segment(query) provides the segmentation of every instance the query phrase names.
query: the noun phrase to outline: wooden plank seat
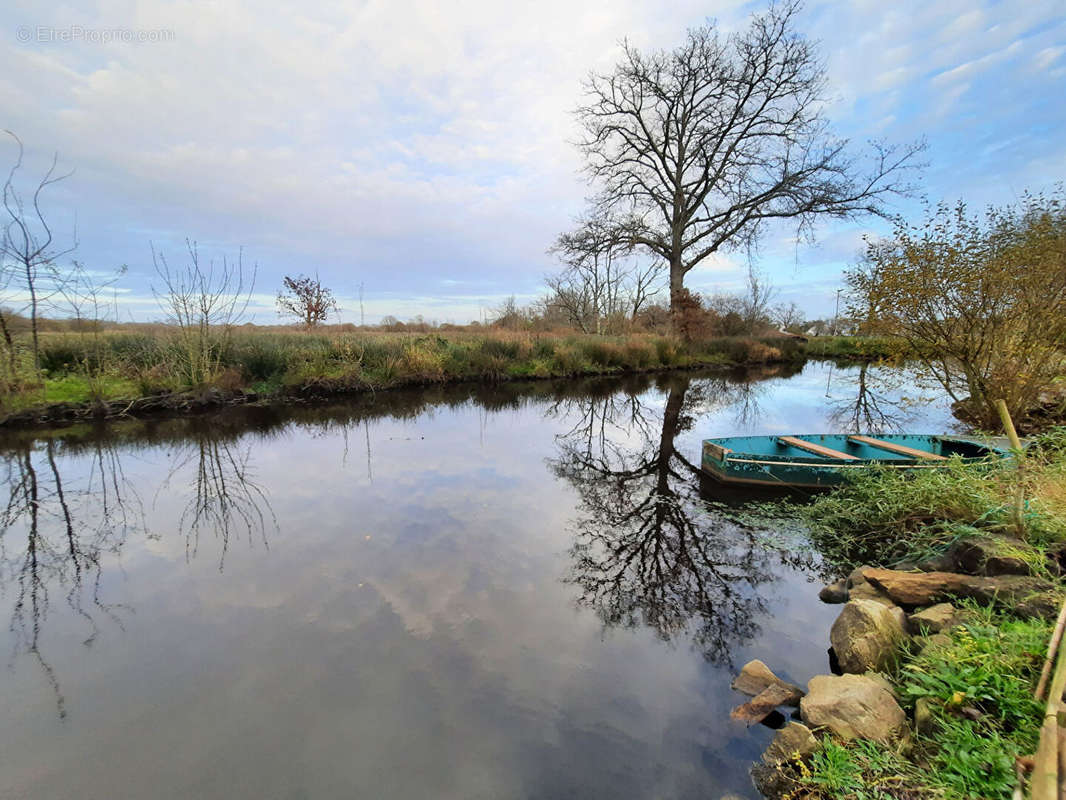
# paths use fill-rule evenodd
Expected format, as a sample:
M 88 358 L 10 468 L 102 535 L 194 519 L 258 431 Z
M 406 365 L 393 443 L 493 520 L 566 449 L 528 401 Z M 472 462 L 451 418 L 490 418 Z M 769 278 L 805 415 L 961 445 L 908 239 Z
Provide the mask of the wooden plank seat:
M 871 447 L 914 458 L 930 460 L 949 460 L 946 456 L 929 452 L 892 442 L 885 441 L 862 435 L 849 435 L 848 440 L 854 442 L 864 444 Z
M 779 436 L 775 438 L 780 443 L 804 450 L 823 457 L 828 458 L 842 460 L 861 460 L 856 456 L 833 449 L 791 436 Z

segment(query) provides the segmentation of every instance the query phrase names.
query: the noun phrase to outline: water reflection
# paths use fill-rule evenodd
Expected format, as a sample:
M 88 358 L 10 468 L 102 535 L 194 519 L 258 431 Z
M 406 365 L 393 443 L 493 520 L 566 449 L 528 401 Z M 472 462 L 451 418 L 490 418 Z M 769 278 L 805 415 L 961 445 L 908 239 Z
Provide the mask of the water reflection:
M 661 412 L 648 404 L 646 396 L 630 393 L 565 401 L 565 416 L 577 418 L 576 424 L 558 438 L 559 456 L 549 463 L 554 473 L 572 483 L 580 495 L 570 579 L 581 591 L 579 603 L 594 609 L 606 626 L 651 626 L 664 641 L 686 633 L 708 661 L 728 664 L 737 645 L 756 635 L 765 606 L 757 587 L 773 578 L 776 561 L 788 555 L 769 545 L 766 536 L 736 519 L 722 506 L 701 499 L 699 467 L 675 446 L 678 435 L 692 427 L 700 414 L 731 405 L 739 423 L 752 424 L 757 418 L 760 381 L 779 376 L 777 370 L 764 370 L 739 383 L 720 377 L 695 380 L 678 375 L 661 382 L 666 398 Z
M 54 689 L 61 716 L 66 713 L 58 678 L 38 645 L 51 602 L 61 595 L 88 627 L 86 646 L 96 641 L 101 617 L 121 626 L 127 606 L 102 602 L 100 592 L 105 553 L 118 556 L 132 532 L 149 537 L 141 498 L 125 472 L 120 455 L 166 453 L 169 466 L 152 493 L 154 510 L 162 503 L 176 509 L 174 529 L 184 540 L 185 561 L 198 559 L 206 536 L 222 573 L 234 540 L 267 549 L 280 528 L 266 487 L 256 476 L 253 451 L 291 435 L 343 442 L 341 451 L 328 456 L 347 466 L 353 446 L 365 451 L 367 482 L 373 483 L 372 419 L 423 419 L 437 410 L 476 406 L 482 436 L 490 414 L 535 405 L 545 419 L 565 422 L 548 468 L 573 486 L 578 495 L 566 581 L 577 588 L 579 605 L 592 608 L 605 625 L 626 628 L 647 625 L 668 642 L 687 635 L 709 662 L 727 662 L 737 645 L 757 635 L 765 603 L 757 588 L 773 579 L 775 566 L 783 562 L 809 569 L 809 554 L 776 546 L 702 491 L 695 447 L 690 457 L 678 447 L 677 439 L 697 422 L 727 410 L 733 427 L 749 430 L 759 424 L 766 389 L 797 370 L 777 366 L 738 374 L 643 376 L 519 385 L 450 387 L 359 398 L 343 404 L 291 408 L 255 407 L 184 419 L 160 419 L 63 431 L 38 443 L 30 438 L 3 453 L 9 500 L 0 521 L 4 587 L 16 587 L 12 629 L 18 634 L 16 650 L 37 658 Z M 866 393 L 865 367 L 858 382 Z
M 125 605 L 102 602 L 100 593 L 103 556 L 120 551 L 131 531 L 143 529 L 144 514 L 139 495 L 126 477 L 118 451 L 104 442 L 96 442 L 88 449 L 88 468 L 79 481 L 64 481 L 57 463 L 57 443 L 49 438 L 41 447 L 26 446 L 2 454 L 8 498 L 0 518 L 0 583 L 5 592 L 13 587 L 15 594 L 10 626 L 13 637 L 13 658 L 24 652 L 37 661 L 52 689 L 60 718 L 66 716 L 66 705 L 58 676 L 41 649 L 42 631 L 55 597 L 59 595 L 86 627 L 84 645 L 91 646 L 100 632 L 99 621 L 102 616 L 122 628 Z
M 865 362 L 856 369 L 844 371 L 837 380 L 843 394 L 832 398 L 827 390 L 829 417 L 832 428 L 841 432 L 856 433 L 880 433 L 901 432 L 914 423 L 921 410 L 930 404 L 933 398 L 922 396 L 911 371 L 905 368 L 886 368 Z M 917 395 L 910 394 L 917 389 Z
M 160 491 L 172 492 L 187 482 L 193 488 L 178 520 L 178 528 L 186 541 L 186 559 L 195 558 L 199 550 L 201 532 L 207 530 L 219 542 L 218 569 L 223 572 L 231 537 L 244 533 L 250 546 L 257 540 L 269 549 L 267 527 L 277 528 L 277 521 L 266 493 L 254 479 L 251 462 L 251 445 L 239 446 L 231 441 L 213 438 L 204 434 L 178 448 L 178 455 Z
M 124 617 L 134 612 L 128 604 L 104 602 L 101 594 L 106 564 L 121 570 L 120 554 L 133 534 L 150 539 L 142 498 L 124 468 L 119 439 L 99 428 L 83 436 L 24 443 L 1 454 L 8 498 L 0 517 L 0 590 L 14 592 L 10 628 L 13 635 L 12 660 L 25 654 L 37 661 L 53 693 L 60 718 L 66 718 L 66 701 L 58 675 L 43 651 L 44 629 L 57 598 L 61 598 L 84 627 L 79 635 L 85 647 L 95 644 L 105 620 L 124 632 Z M 188 496 L 176 526 L 185 539 L 187 560 L 197 556 L 202 531 L 209 531 L 219 543 L 218 569 L 223 570 L 231 536 L 245 534 L 249 541 L 268 545 L 267 530 L 275 521 L 267 494 L 253 479 L 250 445 L 238 446 L 234 440 L 239 431 L 231 431 L 228 438 L 205 426 L 183 426 L 182 435 L 171 446 L 176 460 L 155 495 Z M 148 435 L 142 442 L 145 447 L 155 437 Z
M 747 768 L 767 742 L 728 724 L 730 659 L 761 658 L 802 678 L 823 667 L 832 610 L 810 602 L 814 572 L 803 551 L 749 523 L 696 478 L 699 440 L 707 436 L 824 429 L 826 370 L 815 368 L 791 377 L 787 371 L 442 387 L 279 408 L 237 408 L 206 416 L 78 427 L 0 442 L 0 477 L 11 497 L 0 521 L 0 582 L 14 655 L 0 694 L 0 795 L 62 798 L 154 795 L 162 785 L 170 797 L 360 796 L 371 785 L 390 797 L 717 797 L 748 792 Z

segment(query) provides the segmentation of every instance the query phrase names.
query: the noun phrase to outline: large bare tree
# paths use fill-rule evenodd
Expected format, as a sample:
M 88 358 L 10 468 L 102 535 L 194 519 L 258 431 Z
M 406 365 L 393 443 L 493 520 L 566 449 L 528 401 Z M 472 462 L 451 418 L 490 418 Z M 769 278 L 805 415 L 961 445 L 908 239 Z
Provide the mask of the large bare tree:
M 794 30 L 800 2 L 784 0 L 753 16 L 747 30 L 723 37 L 712 23 L 689 31 L 685 42 L 673 51 L 643 53 L 625 41 L 622 59 L 611 74 L 592 74 L 586 84 L 586 101 L 576 112 L 585 133 L 580 145 L 586 158 L 588 176 L 599 191 L 594 200 L 598 213 L 608 214 L 633 233 L 631 240 L 669 263 L 671 306 L 676 312 L 682 305 L 685 274 L 717 251 L 754 246 L 768 221 L 789 219 L 810 236 L 814 219 L 883 213 L 887 197 L 911 190 L 904 178 L 922 144 L 896 146 L 874 143 L 867 159 L 852 154 L 847 141 L 832 135 L 825 114 L 825 71 L 814 46 Z

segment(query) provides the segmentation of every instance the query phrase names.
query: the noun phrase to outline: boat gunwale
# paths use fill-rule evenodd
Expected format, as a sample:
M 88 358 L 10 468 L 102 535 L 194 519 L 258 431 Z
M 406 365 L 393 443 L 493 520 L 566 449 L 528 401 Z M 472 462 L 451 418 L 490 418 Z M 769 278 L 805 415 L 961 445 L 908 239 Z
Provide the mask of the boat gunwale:
M 807 455 L 795 456 L 745 452 L 727 447 L 721 443 L 743 439 L 776 439 L 776 434 L 739 437 L 716 437 L 702 440 L 703 458 L 707 457 L 708 445 L 718 451 L 719 455 L 712 456 L 711 460 L 719 463 L 782 464 L 805 467 L 862 468 L 881 466 L 892 468 L 913 468 L 918 465 L 927 468 L 945 467 L 950 462 L 976 463 L 984 460 L 1008 456 L 1010 452 L 991 444 L 985 443 L 973 438 L 932 434 L 915 434 L 941 441 L 965 442 L 985 449 L 987 453 L 977 456 L 965 456 L 954 454 L 931 464 L 929 459 L 910 457 L 859 458 L 860 464 L 853 459 L 839 459 Z M 797 438 L 802 437 L 823 438 L 827 436 L 846 436 L 850 434 L 794 434 Z M 895 437 L 899 434 L 880 434 L 885 437 Z
M 799 461 L 790 459 L 760 460 L 734 457 L 730 456 L 724 459 L 711 459 L 717 463 L 725 464 L 734 463 L 777 465 L 781 464 L 790 466 L 819 468 L 824 467 L 832 467 L 835 471 L 842 468 L 855 469 L 879 467 L 894 468 L 942 468 L 947 466 L 942 460 L 931 464 L 928 460 L 916 459 L 862 459 L 860 463 L 835 459 L 823 459 L 817 462 Z M 958 461 L 965 463 L 978 462 L 991 458 L 991 454 L 986 456 L 968 457 L 958 457 Z

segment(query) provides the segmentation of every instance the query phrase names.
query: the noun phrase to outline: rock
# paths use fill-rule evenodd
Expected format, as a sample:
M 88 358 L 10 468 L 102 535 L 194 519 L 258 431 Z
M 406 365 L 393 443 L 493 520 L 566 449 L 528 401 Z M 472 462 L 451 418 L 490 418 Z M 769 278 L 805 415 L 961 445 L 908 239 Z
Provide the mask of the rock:
M 933 717 L 929 698 L 923 697 L 916 701 L 914 714 L 915 728 L 917 733 L 923 736 L 929 736 L 935 731 L 935 721 Z
M 768 686 L 750 701 L 734 708 L 730 715 L 732 719 L 744 721 L 749 725 L 763 720 L 780 705 L 797 705 L 804 692 L 796 687 L 792 687 L 782 682 Z
M 847 600 L 857 599 L 872 600 L 888 605 L 894 604 L 886 592 L 870 583 L 863 575 L 863 571 L 872 567 L 863 567 L 855 568 L 845 581 L 845 585 L 847 589 Z
M 955 607 L 949 603 L 940 603 L 909 615 L 908 622 L 912 631 L 933 634 L 947 630 L 957 623 L 957 613 Z
M 919 652 L 924 654 L 927 650 L 936 649 L 943 649 L 952 645 L 952 640 L 950 636 L 945 633 L 938 633 L 930 636 L 923 637 L 919 640 L 920 648 Z
M 825 727 L 843 739 L 863 738 L 887 743 L 903 739 L 906 734 L 906 715 L 891 694 L 875 681 L 862 675 L 847 674 L 841 676 L 819 675 L 812 678 L 808 684 L 808 693 L 801 701 L 800 707 L 803 720 L 810 727 Z
M 950 572 L 955 568 L 953 560 L 946 553 L 944 553 L 919 561 L 916 566 L 917 570 L 924 572 Z
M 797 722 L 792 722 L 777 732 L 762 758 L 764 763 L 768 765 L 776 765 L 805 758 L 817 750 L 818 746 L 818 741 L 807 726 Z
M 770 686 L 777 685 L 787 689 L 796 696 L 796 701 L 787 704 L 796 705 L 799 699 L 804 693 L 800 687 L 786 682 L 776 676 L 762 661 L 756 659 L 745 664 L 740 673 L 731 684 L 732 689 L 753 697 L 758 695 Z
M 979 720 L 985 715 L 980 710 L 972 706 L 965 706 L 958 709 L 958 713 L 965 718 L 975 722 Z
M 863 673 L 863 676 L 875 682 L 891 695 L 898 701 L 900 698 L 895 687 L 889 679 L 882 673 L 874 671 Z
M 827 585 L 819 592 L 819 599 L 823 602 L 830 604 L 837 604 L 846 602 L 848 598 L 848 591 L 845 578 Z
M 867 581 L 855 586 L 849 590 L 848 597 L 849 600 L 864 600 L 876 602 L 883 605 L 890 606 L 894 606 L 895 604 L 891 597 L 885 592 Z
M 1066 574 L 1066 542 L 1060 542 L 1049 545 L 1046 550 L 1046 556 L 1048 560 L 1049 567 L 1054 574 Z
M 990 537 L 977 535 L 978 536 L 966 536 L 955 541 L 945 555 L 952 563 L 952 571 L 981 576 L 1029 575 L 1032 571 L 1028 562 L 1011 550 L 1018 551 L 1026 546 L 1020 542 L 1013 546 L 1004 541 Z
M 1063 597 L 1061 593 L 1051 590 L 1031 595 L 1017 602 L 1013 607 L 1014 612 L 1023 618 L 1032 619 L 1038 618 L 1043 619 L 1051 619 L 1057 616 L 1063 602 Z
M 782 769 L 780 764 L 771 766 L 760 763 L 756 763 L 751 770 L 751 778 L 756 788 L 763 797 L 771 798 L 786 797 L 795 788 L 796 780 L 788 773 L 791 771 Z
M 867 583 L 867 580 L 863 574 L 865 570 L 873 568 L 869 565 L 865 565 L 854 568 L 845 580 L 845 586 L 849 591 L 855 586 Z
M 910 573 L 893 570 L 866 568 L 862 574 L 872 584 L 881 589 L 896 603 L 910 607 L 929 606 L 952 597 L 972 598 L 1007 608 L 1013 608 L 1032 596 L 1053 593 L 1054 585 L 1049 581 L 1029 576 L 1007 575 L 992 577 L 973 576 L 944 572 Z M 1030 609 L 1033 613 L 1053 617 L 1057 614 L 1058 606 L 1052 608 L 1045 598 Z
M 830 634 L 830 640 L 842 672 L 859 674 L 888 667 L 896 658 L 900 645 L 905 640 L 904 615 L 901 609 L 869 600 L 849 600 L 833 625 Z

